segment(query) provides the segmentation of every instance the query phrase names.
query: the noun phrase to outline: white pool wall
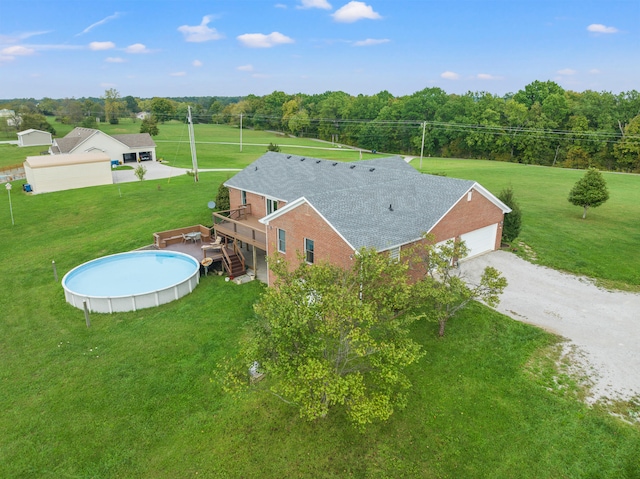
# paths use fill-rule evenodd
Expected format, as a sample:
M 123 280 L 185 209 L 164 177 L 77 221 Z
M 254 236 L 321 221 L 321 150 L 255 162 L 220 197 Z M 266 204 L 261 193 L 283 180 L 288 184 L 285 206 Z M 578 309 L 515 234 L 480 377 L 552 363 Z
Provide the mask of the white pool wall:
M 66 285 L 66 278 L 79 269 L 93 261 L 97 261 L 101 258 L 80 265 L 67 273 L 62 281 L 66 302 L 80 309 L 84 309 L 84 302 L 86 301 L 88 310 L 92 312 L 107 313 L 135 311 L 146 308 L 154 307 L 171 302 L 191 293 L 199 283 L 200 264 L 194 257 L 178 252 L 149 251 L 144 253 L 172 256 L 183 256 L 194 263 L 194 272 L 189 276 L 178 282 L 150 292 L 118 296 L 97 296 L 80 294 L 69 289 Z M 119 255 L 126 255 L 130 253 L 120 253 Z M 138 251 L 132 253 L 142 253 Z

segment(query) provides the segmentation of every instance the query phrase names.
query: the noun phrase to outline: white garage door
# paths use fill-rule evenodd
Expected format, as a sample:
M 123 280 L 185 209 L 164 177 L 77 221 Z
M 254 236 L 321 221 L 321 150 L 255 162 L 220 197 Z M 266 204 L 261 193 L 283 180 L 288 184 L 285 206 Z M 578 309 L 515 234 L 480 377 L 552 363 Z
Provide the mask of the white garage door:
M 468 258 L 490 251 L 494 251 L 498 225 L 498 223 L 461 235 L 461 238 L 465 243 L 468 249 Z

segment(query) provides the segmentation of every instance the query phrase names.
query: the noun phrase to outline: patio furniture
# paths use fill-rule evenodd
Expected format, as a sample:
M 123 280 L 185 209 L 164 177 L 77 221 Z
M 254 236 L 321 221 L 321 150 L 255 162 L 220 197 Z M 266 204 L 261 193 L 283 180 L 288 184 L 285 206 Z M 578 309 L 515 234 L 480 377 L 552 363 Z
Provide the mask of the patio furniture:
M 190 232 L 182 235 L 185 241 L 191 241 L 195 244 L 197 241 L 201 241 L 202 236 L 201 232 Z

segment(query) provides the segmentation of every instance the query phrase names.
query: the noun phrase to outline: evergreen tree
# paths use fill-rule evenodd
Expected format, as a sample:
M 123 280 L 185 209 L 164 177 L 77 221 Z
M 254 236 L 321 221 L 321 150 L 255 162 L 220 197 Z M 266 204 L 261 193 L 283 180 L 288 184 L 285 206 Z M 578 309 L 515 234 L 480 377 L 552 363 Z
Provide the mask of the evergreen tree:
M 577 206 L 583 207 L 583 214 L 582 218 L 585 219 L 588 207 L 597 207 L 601 205 L 609 199 L 609 193 L 604 178 L 600 172 L 594 168 L 590 168 L 585 174 L 574 186 L 569 194 L 568 201 Z
M 504 218 L 502 237 L 504 241 L 510 242 L 516 239 L 520 233 L 521 225 L 521 218 L 522 214 L 519 205 L 515 199 L 513 191 L 511 187 L 507 187 L 501 191 L 498 197 L 502 202 L 511 208 L 511 212 L 506 214 Z

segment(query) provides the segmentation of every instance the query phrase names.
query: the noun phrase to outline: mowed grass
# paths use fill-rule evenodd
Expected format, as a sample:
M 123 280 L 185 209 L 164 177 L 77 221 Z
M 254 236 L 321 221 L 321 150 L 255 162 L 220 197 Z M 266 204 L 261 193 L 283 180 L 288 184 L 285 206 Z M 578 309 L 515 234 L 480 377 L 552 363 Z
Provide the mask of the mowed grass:
M 585 174 L 583 170 L 542 167 L 492 161 L 437 159 L 423 159 L 422 171 L 428 173 L 445 173 L 449 176 L 475 180 L 497 195 L 504 188 L 511 186 L 522 209 L 522 227 L 520 239 L 534 250 L 535 257 L 529 256 L 529 260 L 557 269 L 588 276 L 601 280 L 603 285 L 623 289 L 640 290 L 640 255 L 638 249 L 640 242 L 640 175 L 603 172 L 610 194 L 610 199 L 600 207 L 588 209 L 586 220 L 582 219 L 582 208 L 573 205 L 566 200 L 573 185 Z M 419 159 L 411 161 L 415 167 L 419 167 Z
M 12 195 L 16 225 L 12 227 L 7 211 L 0 218 L 0 379 L 0 477 L 149 478 L 204 477 L 211 478 L 274 477 L 376 478 L 403 477 L 448 478 L 529 478 L 640 477 L 640 430 L 576 400 L 571 389 L 553 388 L 555 371 L 548 362 L 538 360 L 557 339 L 536 328 L 511 320 L 477 304 L 450 322 L 445 339 L 437 339 L 435 324 L 417 323 L 412 335 L 425 347 L 426 356 L 408 372 L 414 384 L 406 410 L 397 412 L 388 423 L 373 425 L 364 434 L 354 431 L 341 414 L 313 423 L 302 422 L 291 407 L 267 394 L 249 394 L 236 400 L 222 394 L 215 369 L 225 355 L 233 354 L 253 320 L 252 307 L 264 287 L 256 282 L 238 286 L 213 276 L 205 277 L 191 295 L 157 308 L 110 315 L 91 314 L 91 328 L 86 328 L 83 312 L 66 304 L 60 283 L 54 281 L 51 262 L 55 259 L 59 277 L 80 263 L 107 254 L 130 250 L 151 243 L 153 231 L 198 223 L 211 224 L 207 203 L 225 177 L 223 173 L 203 173 L 197 185 L 187 176 L 30 196 L 17 189 Z

